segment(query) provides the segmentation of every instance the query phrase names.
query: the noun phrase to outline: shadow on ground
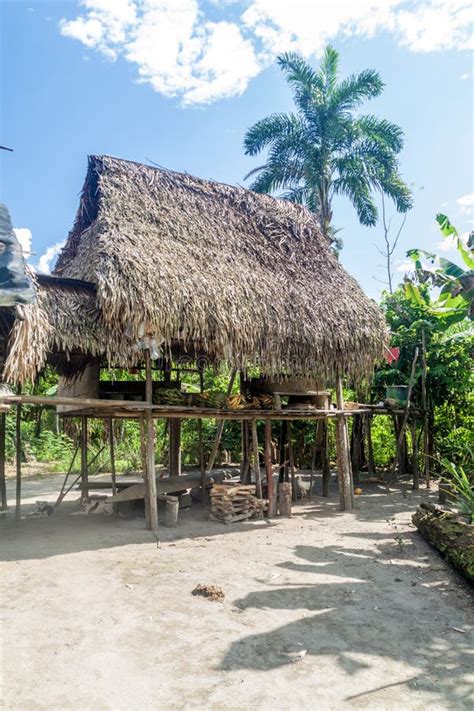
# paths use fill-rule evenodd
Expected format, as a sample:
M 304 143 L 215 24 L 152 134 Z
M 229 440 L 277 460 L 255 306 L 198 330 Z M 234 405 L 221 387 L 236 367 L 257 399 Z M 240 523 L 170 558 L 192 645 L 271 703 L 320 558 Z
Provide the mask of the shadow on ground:
M 473 641 L 469 624 L 459 622 L 459 611 L 453 608 L 451 617 L 447 603 L 438 588 L 446 583 L 446 571 L 440 575 L 435 566 L 427 566 L 426 545 L 418 539 L 415 532 L 404 535 L 404 545 L 411 550 L 394 551 L 393 537 L 387 542 L 389 536 L 348 532 L 343 535 L 361 543 L 360 547 L 327 546 L 323 547 L 299 545 L 294 548 L 294 557 L 276 567 L 301 573 L 307 582 L 280 587 L 276 584 L 269 589 L 252 592 L 234 603 L 239 610 L 259 609 L 265 616 L 265 610 L 299 611 L 299 619 L 262 634 L 252 634 L 236 641 L 231 645 L 220 667 L 223 671 L 253 669 L 268 671 L 299 660 L 301 653 L 314 656 L 316 662 L 326 656 L 332 657 L 344 673 L 350 676 L 372 666 L 374 658 L 398 661 L 414 670 L 410 677 L 382 686 L 375 685 L 369 692 L 346 697 L 345 701 L 370 701 L 371 695 L 401 684 L 445 700 L 448 708 L 474 708 L 474 687 L 467 678 L 473 667 Z M 464 606 L 457 604 L 469 616 L 468 587 L 454 576 L 461 587 Z M 380 540 L 375 547 L 364 547 L 362 538 Z

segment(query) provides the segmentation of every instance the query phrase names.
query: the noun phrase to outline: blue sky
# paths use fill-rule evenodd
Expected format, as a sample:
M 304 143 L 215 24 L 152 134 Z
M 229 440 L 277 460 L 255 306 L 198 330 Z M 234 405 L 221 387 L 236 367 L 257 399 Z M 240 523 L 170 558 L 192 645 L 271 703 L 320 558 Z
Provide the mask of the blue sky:
M 62 1 L 2 0 L 2 97 L 0 142 L 15 149 L 13 153 L 0 152 L 2 196 L 24 243 L 32 236 L 30 262 L 46 270 L 73 223 L 89 154 L 110 154 L 145 162 L 149 159 L 166 167 L 233 184 L 244 184 L 244 175 L 260 161 L 243 156 L 242 141 L 246 128 L 270 112 L 291 110 L 291 94 L 274 62 L 277 54 L 287 48 L 302 52 L 314 65 L 328 40 L 341 52 L 343 75 L 369 67 L 378 68 L 387 86 L 382 96 L 366 105 L 366 110 L 402 125 L 407 138 L 400 162 L 405 179 L 414 185 L 415 205 L 408 217 L 395 258 L 401 269 L 406 249 L 416 246 L 433 249 L 441 242 L 433 220 L 436 211 L 445 211 L 462 232 L 473 229 L 472 58 L 472 7 L 463 0 L 356 0 L 352 2 L 313 0 L 208 0 L 108 0 Z M 373 298 L 379 296 L 384 275 L 376 245 L 382 246 L 382 229 L 360 227 L 351 206 L 341 198 L 334 205 L 334 220 L 345 243 L 340 260 Z

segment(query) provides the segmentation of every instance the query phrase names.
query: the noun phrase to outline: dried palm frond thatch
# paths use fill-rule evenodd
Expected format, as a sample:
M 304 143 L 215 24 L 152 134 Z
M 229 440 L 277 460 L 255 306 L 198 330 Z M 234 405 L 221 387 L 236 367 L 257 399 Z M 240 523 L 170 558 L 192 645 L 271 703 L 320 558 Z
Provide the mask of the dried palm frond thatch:
M 153 333 L 164 352 L 178 342 L 185 348 L 197 347 L 215 358 L 224 358 L 231 367 L 244 368 L 253 363 L 266 374 L 316 375 L 329 379 L 339 370 L 355 380 L 367 375 L 382 350 L 387 336 L 383 317 L 376 304 L 365 296 L 355 280 L 346 273 L 322 236 L 315 217 L 302 207 L 251 191 L 106 156 L 91 157 L 75 223 L 54 272 L 61 276 L 94 282 L 97 296 L 44 294 L 51 333 L 43 326 L 47 339 L 59 346 L 129 362 L 136 358 L 132 345 L 146 332 Z

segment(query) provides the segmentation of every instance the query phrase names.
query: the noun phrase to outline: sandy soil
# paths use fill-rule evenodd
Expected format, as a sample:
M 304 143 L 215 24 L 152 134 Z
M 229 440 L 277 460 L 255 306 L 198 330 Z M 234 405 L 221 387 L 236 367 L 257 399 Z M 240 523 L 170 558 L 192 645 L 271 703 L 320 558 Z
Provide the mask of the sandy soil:
M 365 486 L 354 513 L 340 514 L 336 494 L 297 505 L 292 519 L 241 523 L 227 527 L 208 521 L 200 505 L 181 513 L 178 529 L 159 529 L 159 541 L 143 528 L 143 521 L 70 514 L 78 508 L 71 501 L 49 518 L 27 518 L 17 525 L 10 519 L 0 522 L 1 550 L 3 708 L 8 709 L 120 710 L 131 709 L 328 709 L 472 709 L 474 702 L 472 596 L 467 586 L 416 533 L 410 522 L 411 513 L 428 492 L 395 491 L 389 494 L 381 486 Z M 25 514 L 37 498 L 54 499 L 60 477 L 24 481 Z M 213 602 L 190 595 L 197 583 L 220 585 L 225 593 L 224 603 Z

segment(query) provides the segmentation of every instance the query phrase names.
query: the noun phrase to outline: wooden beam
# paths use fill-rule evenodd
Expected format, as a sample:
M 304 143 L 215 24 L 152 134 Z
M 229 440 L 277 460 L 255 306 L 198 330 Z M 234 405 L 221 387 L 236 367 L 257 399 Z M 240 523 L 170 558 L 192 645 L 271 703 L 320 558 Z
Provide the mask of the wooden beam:
M 346 420 L 342 414 L 338 414 L 336 420 L 336 445 L 337 455 L 338 477 L 340 500 L 340 507 L 342 511 L 350 511 L 353 507 L 353 489 L 351 472 L 350 455 L 347 426 Z M 342 378 L 338 375 L 336 381 L 336 393 L 337 407 L 340 411 L 344 409 L 344 404 Z

